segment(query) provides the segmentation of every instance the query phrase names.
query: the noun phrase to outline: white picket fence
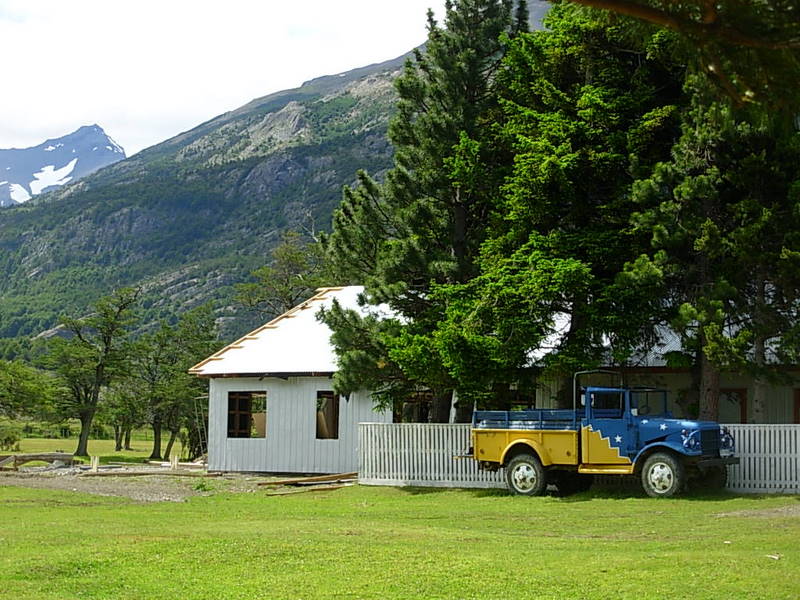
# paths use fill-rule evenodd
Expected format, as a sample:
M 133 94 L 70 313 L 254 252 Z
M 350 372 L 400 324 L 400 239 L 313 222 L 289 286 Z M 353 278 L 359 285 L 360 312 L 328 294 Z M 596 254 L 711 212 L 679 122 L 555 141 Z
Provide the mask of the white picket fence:
M 479 471 L 474 459 L 453 457 L 466 453 L 470 445 L 470 426 L 466 424 L 398 424 L 360 423 L 359 428 L 359 482 L 363 484 L 432 487 L 487 488 L 504 487 L 503 470 L 494 473 Z M 800 493 L 800 425 L 738 425 L 727 425 L 736 439 L 736 453 L 740 458 L 740 465 L 729 467 L 728 488 L 734 491 L 754 493 Z

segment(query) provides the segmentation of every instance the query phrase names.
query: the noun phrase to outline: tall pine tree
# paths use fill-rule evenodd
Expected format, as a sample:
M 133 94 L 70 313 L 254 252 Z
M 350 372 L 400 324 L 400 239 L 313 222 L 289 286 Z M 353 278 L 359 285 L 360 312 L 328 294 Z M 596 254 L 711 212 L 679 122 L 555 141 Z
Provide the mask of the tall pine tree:
M 682 67 L 673 57 L 672 39 L 627 21 L 610 25 L 596 13 L 565 4 L 554 7 L 545 22 L 547 30 L 521 36 L 511 46 L 502 75 L 503 133 L 513 149 L 513 171 L 508 175 L 480 261 L 481 274 L 467 285 L 442 287 L 438 291 L 452 299 L 436 340 L 461 385 L 460 394 L 488 401 L 502 397 L 502 389 L 525 383 L 524 371 L 535 362 L 547 367 L 549 374 L 570 381 L 572 373 L 607 360 L 609 343 L 616 362 L 624 362 L 637 347 L 645 344 L 654 304 L 652 291 L 619 279 L 626 261 L 635 257 L 646 238 L 631 233 L 628 222 L 632 205 L 628 191 L 635 177 L 647 174 L 656 160 L 666 157 L 677 132 L 677 104 L 681 97 Z M 557 351 L 545 355 L 543 346 L 557 346 Z M 554 340 L 559 324 L 564 335 Z
M 335 308 L 325 318 L 334 331 L 341 361 L 335 385 L 344 393 L 369 383 L 384 402 L 397 402 L 414 389 L 432 390 L 435 398 L 432 421 L 447 419 L 454 381 L 431 347 L 430 336 L 447 308 L 430 290 L 435 283 L 464 283 L 476 274 L 475 258 L 483 238 L 502 169 L 489 168 L 502 163 L 495 154 L 491 129 L 499 106 L 493 89 L 508 39 L 528 27 L 524 3 L 515 10 L 512 0 L 458 0 L 446 2 L 444 23 L 441 27 L 429 12 L 427 45 L 408 61 L 396 84 L 399 97 L 396 115 L 390 125 L 389 135 L 395 149 L 395 164 L 382 186 L 362 175 L 360 189 L 345 192 L 344 203 L 334 217 L 334 229 L 326 243 L 341 276 L 365 284 L 367 301 L 387 304 L 402 317 L 393 323 L 366 323 Z M 372 373 L 372 380 L 365 378 L 364 372 Z
M 694 78 L 688 88 L 694 98 L 682 126 L 682 135 L 672 152 L 672 160 L 658 165 L 651 177 L 636 184 L 634 194 L 644 209 L 633 218 L 637 228 L 651 233 L 653 250 L 630 271 L 642 267 L 660 274 L 665 286 L 664 304 L 672 313 L 671 323 L 682 335 L 687 348 L 694 352 L 697 370 L 699 415 L 715 421 L 719 416 L 720 372 L 725 369 L 748 370 L 756 376 L 754 419 L 764 420 L 766 381 L 782 349 L 792 352 L 792 327 L 796 321 L 798 305 L 798 228 L 797 191 L 798 135 L 788 114 L 758 110 L 737 110 L 728 103 L 717 100 L 702 79 Z M 772 346 L 772 357 L 768 357 L 768 346 Z

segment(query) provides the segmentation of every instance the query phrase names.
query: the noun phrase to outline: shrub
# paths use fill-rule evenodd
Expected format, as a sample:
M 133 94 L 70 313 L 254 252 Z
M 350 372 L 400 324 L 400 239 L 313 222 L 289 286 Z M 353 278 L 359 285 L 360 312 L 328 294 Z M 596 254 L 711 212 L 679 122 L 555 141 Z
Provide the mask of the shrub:
M 0 420 L 0 450 L 9 451 L 19 451 L 19 444 L 21 437 L 21 430 L 17 424 L 7 420 Z

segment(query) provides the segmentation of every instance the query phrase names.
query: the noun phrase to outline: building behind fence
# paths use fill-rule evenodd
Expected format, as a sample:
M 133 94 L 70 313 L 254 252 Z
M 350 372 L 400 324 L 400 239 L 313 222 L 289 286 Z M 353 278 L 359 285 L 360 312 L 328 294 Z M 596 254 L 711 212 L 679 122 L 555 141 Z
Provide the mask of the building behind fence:
M 360 423 L 359 428 L 359 482 L 363 484 L 436 487 L 477 488 L 496 488 L 505 487 L 503 471 L 495 472 L 478 471 L 476 462 L 470 458 L 453 458 L 466 454 L 470 445 L 470 424 L 404 424 Z M 739 492 L 762 493 L 800 493 L 800 425 L 754 425 L 736 424 L 727 426 L 736 439 L 736 453 L 740 458 L 740 464 L 729 468 L 728 489 Z

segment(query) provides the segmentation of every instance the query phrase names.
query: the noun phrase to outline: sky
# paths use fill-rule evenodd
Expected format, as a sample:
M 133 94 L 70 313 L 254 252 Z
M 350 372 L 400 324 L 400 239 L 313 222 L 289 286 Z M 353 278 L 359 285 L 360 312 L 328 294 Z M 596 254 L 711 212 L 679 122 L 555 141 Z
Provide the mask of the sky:
M 297 87 L 307 80 L 399 57 L 426 39 L 426 10 L 431 7 L 437 16 L 443 15 L 444 0 L 215 0 L 0 0 L 0 54 L 3 58 L 4 85 L 0 97 L 0 148 L 27 148 L 96 122 L 130 155 L 257 98 L 281 90 Z

